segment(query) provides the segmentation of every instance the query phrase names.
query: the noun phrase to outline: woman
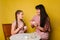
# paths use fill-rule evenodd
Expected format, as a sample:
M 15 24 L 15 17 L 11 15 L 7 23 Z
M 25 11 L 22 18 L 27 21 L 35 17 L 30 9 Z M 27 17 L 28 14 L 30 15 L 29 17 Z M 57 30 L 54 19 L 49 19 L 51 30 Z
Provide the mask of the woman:
M 17 34 L 23 33 L 27 31 L 27 27 L 24 22 L 23 19 L 23 11 L 21 10 L 17 10 L 15 14 L 16 20 L 12 23 L 11 32 L 12 35 Z
M 41 40 L 48 40 L 50 29 L 50 25 L 49 16 L 47 14 L 43 5 L 38 5 L 35 7 L 36 9 L 37 16 L 36 14 L 31 21 L 32 28 L 35 27 L 36 28 L 36 32 L 41 38 Z

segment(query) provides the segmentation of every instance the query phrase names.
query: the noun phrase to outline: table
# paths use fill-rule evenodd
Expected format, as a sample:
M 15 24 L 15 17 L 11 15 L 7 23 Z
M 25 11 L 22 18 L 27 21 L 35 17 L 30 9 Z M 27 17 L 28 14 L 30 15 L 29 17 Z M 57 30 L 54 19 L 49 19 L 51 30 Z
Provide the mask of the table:
M 10 39 L 11 40 L 38 40 L 42 38 L 35 33 L 22 33 L 20 34 L 16 34 L 11 36 Z

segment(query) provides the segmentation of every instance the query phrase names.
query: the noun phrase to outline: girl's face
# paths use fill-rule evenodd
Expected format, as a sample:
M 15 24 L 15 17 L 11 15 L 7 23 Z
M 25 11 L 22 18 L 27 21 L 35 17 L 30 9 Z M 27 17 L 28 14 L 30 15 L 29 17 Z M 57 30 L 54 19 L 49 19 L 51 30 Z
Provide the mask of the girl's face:
M 23 12 L 21 12 L 18 14 L 17 15 L 19 19 L 23 19 Z
M 40 9 L 36 9 L 36 12 L 39 16 L 40 14 Z

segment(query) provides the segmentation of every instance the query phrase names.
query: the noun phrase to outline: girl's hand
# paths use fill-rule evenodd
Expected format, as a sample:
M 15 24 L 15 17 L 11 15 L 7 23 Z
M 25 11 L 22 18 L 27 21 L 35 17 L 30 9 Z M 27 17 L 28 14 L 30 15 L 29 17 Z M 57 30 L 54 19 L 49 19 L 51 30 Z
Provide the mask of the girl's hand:
M 28 31 L 27 30 L 27 26 L 24 26 L 24 32 Z
M 27 26 L 24 26 L 25 31 L 27 28 Z

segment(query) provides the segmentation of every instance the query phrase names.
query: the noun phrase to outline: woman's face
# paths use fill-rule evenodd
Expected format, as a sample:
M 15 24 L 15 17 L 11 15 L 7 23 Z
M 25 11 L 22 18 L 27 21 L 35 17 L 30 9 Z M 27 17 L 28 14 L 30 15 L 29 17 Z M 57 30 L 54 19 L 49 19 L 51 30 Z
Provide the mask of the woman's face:
M 40 14 L 40 9 L 36 9 L 36 12 L 39 16 Z
M 23 12 L 21 12 L 17 15 L 19 19 L 23 19 Z

